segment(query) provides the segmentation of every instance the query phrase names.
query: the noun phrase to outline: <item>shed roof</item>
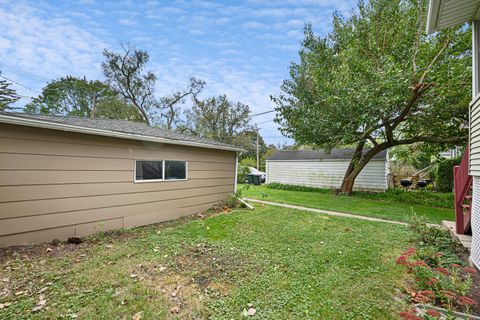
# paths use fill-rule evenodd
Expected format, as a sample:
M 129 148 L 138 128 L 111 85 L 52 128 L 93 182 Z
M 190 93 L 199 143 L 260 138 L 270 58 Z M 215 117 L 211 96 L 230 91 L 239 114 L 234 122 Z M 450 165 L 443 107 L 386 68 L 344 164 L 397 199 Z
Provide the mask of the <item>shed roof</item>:
M 480 0 L 429 0 L 428 8 L 427 27 L 427 33 L 432 33 L 446 28 L 455 26 L 478 19 L 480 16 Z
M 279 151 L 272 155 L 266 160 L 284 160 L 282 161 L 289 160 L 350 160 L 354 153 L 354 149 L 332 149 L 330 153 L 323 151 L 304 150 L 292 151 Z M 387 150 L 384 150 L 375 155 L 372 159 L 375 160 L 385 160 L 387 155 Z M 367 153 L 369 149 L 364 149 L 362 153 Z
M 27 126 L 82 133 L 128 139 L 190 146 L 233 151 L 244 151 L 240 148 L 235 146 L 212 140 L 179 133 L 168 130 L 150 126 L 144 123 L 121 120 L 59 116 L 32 114 L 0 111 L 0 123 L 6 123 Z

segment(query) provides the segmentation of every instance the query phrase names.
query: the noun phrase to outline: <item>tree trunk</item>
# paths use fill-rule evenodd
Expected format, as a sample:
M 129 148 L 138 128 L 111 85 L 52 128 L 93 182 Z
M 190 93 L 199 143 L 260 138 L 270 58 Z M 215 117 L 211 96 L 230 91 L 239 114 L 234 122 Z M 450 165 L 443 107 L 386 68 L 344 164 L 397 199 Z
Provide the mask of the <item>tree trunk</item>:
M 367 152 L 368 153 L 363 154 L 363 148 L 366 142 L 362 142 L 357 145 L 357 147 L 348 167 L 344 177 L 340 188 L 337 192 L 337 194 L 345 194 L 349 195 L 352 194 L 354 184 L 357 177 L 368 163 L 375 155 L 391 146 L 387 144 L 378 145 Z

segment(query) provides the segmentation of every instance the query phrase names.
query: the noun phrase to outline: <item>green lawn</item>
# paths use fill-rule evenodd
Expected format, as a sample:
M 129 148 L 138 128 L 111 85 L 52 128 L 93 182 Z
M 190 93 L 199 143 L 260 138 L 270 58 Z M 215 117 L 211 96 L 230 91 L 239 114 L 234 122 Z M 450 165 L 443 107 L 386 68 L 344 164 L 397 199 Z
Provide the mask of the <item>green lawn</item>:
M 58 246 L 40 246 L 31 251 L 24 249 L 13 255 L 8 251 L 0 251 L 0 304 L 13 303 L 0 310 L 0 319 L 132 319 L 133 315 L 143 311 L 143 319 L 245 319 L 241 312 L 251 303 L 257 312 L 251 319 L 398 319 L 397 313 L 407 307 L 395 298 L 397 290 L 408 276 L 403 268 L 394 263 L 398 255 L 408 244 L 410 233 L 407 227 L 338 217 L 328 217 L 313 213 L 261 205 L 253 211 L 243 209 L 202 219 L 189 218 L 93 238 L 78 246 L 65 244 Z M 44 297 L 46 304 L 40 311 L 32 312 L 39 299 Z
M 297 205 L 314 208 L 350 213 L 398 221 L 409 222 L 413 214 L 425 217 L 428 222 L 440 224 L 444 220 L 454 220 L 454 210 L 449 208 L 441 207 L 448 205 L 448 201 L 444 201 L 445 196 L 432 193 L 428 193 L 424 192 L 420 193 L 408 192 L 404 195 L 400 193 L 372 194 L 361 193 L 357 195 L 347 196 L 336 196 L 331 192 L 314 192 L 294 191 L 271 189 L 265 186 L 239 185 L 239 189 L 242 190 L 242 196 L 256 199 Z M 434 205 L 438 199 L 439 206 Z M 418 203 L 427 203 L 428 205 Z

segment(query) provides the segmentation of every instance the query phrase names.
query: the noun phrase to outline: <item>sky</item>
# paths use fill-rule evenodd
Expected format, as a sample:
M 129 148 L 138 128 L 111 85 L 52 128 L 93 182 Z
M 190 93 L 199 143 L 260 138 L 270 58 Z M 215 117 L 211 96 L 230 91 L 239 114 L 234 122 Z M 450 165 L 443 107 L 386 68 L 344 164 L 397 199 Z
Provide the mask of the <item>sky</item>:
M 99 0 L 45 1 L 0 0 L 0 67 L 1 75 L 13 81 L 13 87 L 22 95 L 21 106 L 37 95 L 45 84 L 53 79 L 68 75 L 104 80 L 101 68 L 103 48 L 119 51 L 121 43 L 129 43 L 140 49 L 147 50 L 150 55 L 148 68 L 157 75 L 156 94 L 159 97 L 186 86 L 189 77 L 194 76 L 207 82 L 200 98 L 225 94 L 230 100 L 249 104 L 253 114 L 271 110 L 275 107 L 269 96 L 278 94 L 283 80 L 289 78 L 288 68 L 291 62 L 297 60 L 305 23 L 311 23 L 315 32 L 322 36 L 331 31 L 332 14 L 336 11 L 347 16 L 354 8 L 356 0 L 247 0 L 243 1 L 165 0 L 154 1 L 128 0 L 113 1 Z M 272 120 L 275 114 L 271 113 L 252 118 L 252 123 L 257 123 L 266 142 L 276 145 L 293 142 L 281 135 L 276 124 Z

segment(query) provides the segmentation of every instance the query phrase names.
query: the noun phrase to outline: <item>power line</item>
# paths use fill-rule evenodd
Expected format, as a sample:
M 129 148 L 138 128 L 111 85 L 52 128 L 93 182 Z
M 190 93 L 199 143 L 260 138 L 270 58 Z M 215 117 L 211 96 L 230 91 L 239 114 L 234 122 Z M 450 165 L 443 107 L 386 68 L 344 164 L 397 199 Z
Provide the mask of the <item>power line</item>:
M 16 74 L 25 78 L 29 78 L 29 79 L 38 81 L 42 82 L 48 81 L 52 80 L 42 76 L 38 75 L 22 69 L 21 68 L 9 66 L 0 62 L 0 68 L 12 73 Z
M 6 80 L 16 84 L 36 94 L 36 92 L 34 90 L 27 86 L 22 84 L 22 83 L 19 82 L 6 77 L 0 74 L 0 77 Z
M 255 114 L 251 115 L 251 117 L 254 117 L 270 113 L 277 111 L 274 109 L 272 110 L 271 110 Z
M 273 119 L 266 121 L 257 123 L 254 125 L 264 124 L 265 123 L 272 122 L 275 120 Z

